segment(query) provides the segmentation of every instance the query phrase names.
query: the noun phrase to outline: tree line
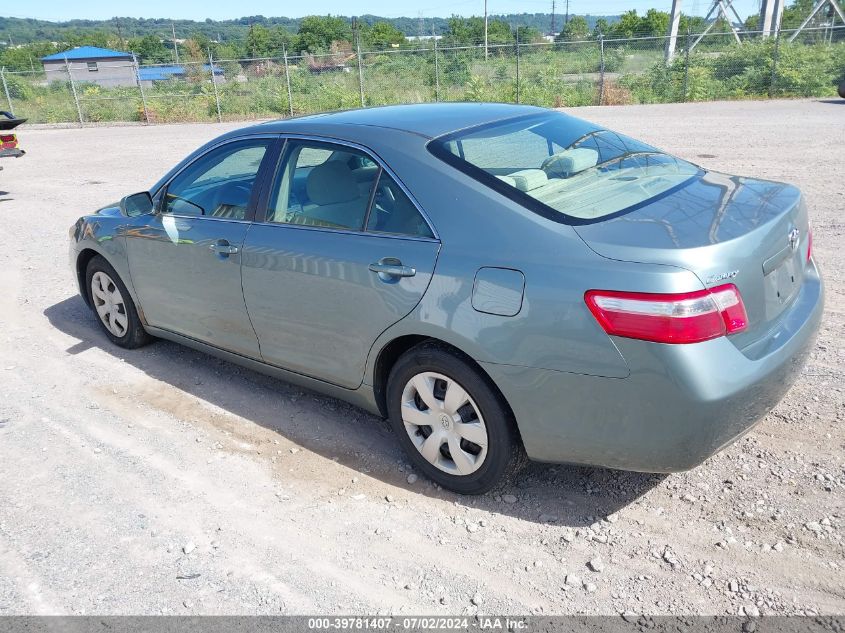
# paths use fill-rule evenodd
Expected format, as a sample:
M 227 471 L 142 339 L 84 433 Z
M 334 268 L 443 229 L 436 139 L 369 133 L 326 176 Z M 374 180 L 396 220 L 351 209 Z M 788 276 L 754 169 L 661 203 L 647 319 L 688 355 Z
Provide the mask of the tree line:
M 211 52 L 216 59 L 279 57 L 285 52 L 291 55 L 312 55 L 353 49 L 357 37 L 363 51 L 416 47 L 421 43 L 406 40 L 406 35 L 439 34 L 443 46 L 476 45 L 484 40 L 484 21 L 482 17 L 420 18 L 402 18 L 388 19 L 366 14 L 355 20 L 356 34 L 351 17 L 327 15 L 296 18 L 254 16 L 224 21 L 204 21 L 122 18 L 106 21 L 76 20 L 60 23 L 18 18 L 0 18 L 0 40 L 5 40 L 6 46 L 0 48 L 0 67 L 15 71 L 40 70 L 40 57 L 77 46 L 90 45 L 134 52 L 142 64 L 173 63 L 177 57 L 182 61 L 201 61 Z M 625 39 L 633 37 L 661 37 L 667 33 L 670 17 L 667 12 L 650 9 L 641 16 L 634 9 L 619 16 L 571 16 L 566 22 L 561 14 L 553 16 L 558 32 L 555 39 L 560 42 L 588 40 L 602 36 L 607 39 Z M 490 45 L 539 42 L 550 31 L 552 14 L 527 13 L 489 17 L 486 39 Z M 783 28 L 796 28 L 812 8 L 813 0 L 794 0 L 784 11 Z M 702 31 L 708 26 L 703 17 L 681 15 L 680 33 Z M 758 17 L 749 15 L 745 28 L 756 29 Z M 726 32 L 729 26 L 723 21 L 717 21 L 715 32 Z M 172 40 L 175 31 L 178 43 Z

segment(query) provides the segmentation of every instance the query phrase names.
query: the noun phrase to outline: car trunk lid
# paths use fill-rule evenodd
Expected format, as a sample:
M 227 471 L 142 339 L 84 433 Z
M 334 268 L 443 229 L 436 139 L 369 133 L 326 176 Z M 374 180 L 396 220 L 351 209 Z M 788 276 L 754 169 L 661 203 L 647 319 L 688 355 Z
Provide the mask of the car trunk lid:
M 764 337 L 798 293 L 806 269 L 809 227 L 807 213 L 799 190 L 787 184 L 706 172 L 690 179 L 686 185 L 658 196 L 628 213 L 600 222 L 574 226 L 579 235 L 597 254 L 616 260 L 670 265 L 685 268 L 696 274 L 706 288 L 732 282 L 739 288 L 748 316 L 748 329 L 730 336 L 740 349 Z

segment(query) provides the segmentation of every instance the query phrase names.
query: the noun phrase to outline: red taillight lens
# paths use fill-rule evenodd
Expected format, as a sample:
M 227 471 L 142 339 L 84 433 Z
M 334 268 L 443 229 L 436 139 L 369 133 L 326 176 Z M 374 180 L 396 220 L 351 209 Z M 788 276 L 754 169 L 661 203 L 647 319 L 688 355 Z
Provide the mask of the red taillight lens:
M 0 135 L 0 142 L 5 143 L 12 143 L 16 141 L 16 135 Z
M 738 289 L 731 283 L 707 290 L 676 294 L 639 293 L 597 290 L 588 291 L 585 295 L 587 306 L 603 328 L 608 334 L 656 342 L 678 344 L 698 342 L 741 331 L 747 327 L 747 315 Z
M 808 227 L 807 251 L 806 260 L 808 263 L 812 256 L 812 250 L 813 236 L 812 227 Z

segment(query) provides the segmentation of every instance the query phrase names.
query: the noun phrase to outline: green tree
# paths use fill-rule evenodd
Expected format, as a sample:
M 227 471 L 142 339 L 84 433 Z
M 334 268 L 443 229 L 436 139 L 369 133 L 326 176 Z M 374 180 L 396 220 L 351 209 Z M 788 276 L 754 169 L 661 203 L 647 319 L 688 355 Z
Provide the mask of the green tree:
M 245 47 L 247 54 L 251 57 L 266 57 L 271 55 L 271 33 L 268 28 L 260 24 L 254 24 L 249 26 L 245 42 Z
M 669 13 L 650 8 L 640 21 L 638 32 L 641 36 L 656 37 L 660 37 L 665 36 L 668 32 L 670 17 Z
M 513 40 L 513 33 L 511 27 L 507 22 L 500 20 L 488 20 L 488 44 L 510 44 Z M 482 24 L 481 41 L 483 41 L 483 19 Z
M 638 33 L 640 26 L 640 19 L 635 8 L 621 15 L 619 20 L 612 25 L 611 29 L 611 33 L 614 38 L 629 38 L 633 37 Z
M 302 18 L 297 35 L 294 39 L 294 47 L 297 52 L 315 52 L 328 50 L 333 42 L 352 40 L 351 24 L 344 17 L 327 15 L 329 16 L 309 16 Z
M 448 19 L 448 32 L 446 36 L 448 43 L 462 45 L 476 45 L 484 42 L 484 20 L 480 17 L 461 18 L 456 15 Z M 492 45 L 512 43 L 514 38 L 513 32 L 509 24 L 503 20 L 488 20 L 487 31 L 487 42 Z
M 781 26 L 784 29 L 797 29 L 803 21 L 809 15 L 813 8 L 814 4 L 814 0 L 796 0 L 789 6 L 784 8 Z
M 684 34 L 688 32 L 692 34 L 702 33 L 707 28 L 707 22 L 705 21 L 703 16 L 690 16 L 682 14 L 679 21 L 679 33 Z
M 364 46 L 371 49 L 382 49 L 401 44 L 405 42 L 405 37 L 403 33 L 391 24 L 385 21 L 379 21 L 370 26 L 363 26 L 361 34 L 361 38 Z
M 609 22 L 604 18 L 597 18 L 595 26 L 593 32 L 594 37 L 598 37 L 599 33 L 606 37 L 611 33 Z
M 55 53 L 60 49 L 48 42 L 39 42 L 0 50 L 0 67 L 5 66 L 7 70 L 14 71 L 29 71 L 31 70 L 40 71 L 42 67 L 40 60 L 41 57 Z
M 128 42 L 129 50 L 136 54 L 140 63 L 154 64 L 157 63 L 166 63 L 173 60 L 173 51 L 165 46 L 159 38 L 153 35 L 148 35 L 141 37 L 131 38 Z
M 521 43 L 534 43 L 542 41 L 542 33 L 537 29 L 531 26 L 518 26 L 515 33 L 518 35 L 518 41 Z
M 479 17 L 463 18 L 456 16 L 452 16 L 448 21 L 448 28 L 447 39 L 451 44 L 464 45 L 476 44 L 483 40 L 484 25 L 483 19 Z
M 582 41 L 590 38 L 590 30 L 585 16 L 576 15 L 571 17 L 557 37 L 557 41 Z

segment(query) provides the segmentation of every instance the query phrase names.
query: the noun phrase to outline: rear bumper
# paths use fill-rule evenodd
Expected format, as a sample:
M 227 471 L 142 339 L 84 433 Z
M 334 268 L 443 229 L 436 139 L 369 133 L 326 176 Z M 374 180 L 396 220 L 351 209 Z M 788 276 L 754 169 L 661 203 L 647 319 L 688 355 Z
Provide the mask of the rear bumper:
M 768 337 L 771 341 L 764 355 L 750 358 L 725 337 L 691 345 L 666 345 L 621 338 L 613 339 L 631 368 L 631 375 L 624 379 L 599 377 L 505 365 L 481 363 L 508 400 L 514 412 L 528 456 L 539 461 L 576 463 L 647 472 L 671 472 L 691 469 L 746 432 L 777 405 L 799 375 L 812 348 L 823 311 L 823 286 L 817 270 L 813 265 L 798 296 Z
M 13 149 L 0 149 L 0 158 L 14 157 L 15 158 L 23 156 L 26 151 L 16 148 Z

